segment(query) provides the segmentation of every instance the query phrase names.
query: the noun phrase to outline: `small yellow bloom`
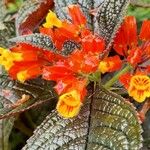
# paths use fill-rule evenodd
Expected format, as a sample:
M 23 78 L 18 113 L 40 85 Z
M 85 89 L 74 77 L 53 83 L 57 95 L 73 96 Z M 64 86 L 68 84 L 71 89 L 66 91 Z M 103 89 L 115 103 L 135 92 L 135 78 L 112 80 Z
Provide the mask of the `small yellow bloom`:
M 55 13 L 51 11 L 50 10 L 46 18 L 46 23 L 45 23 L 42 25 L 46 28 L 53 28 L 53 26 L 58 27 L 58 28 L 62 27 L 62 21 L 59 19 L 57 17 Z
M 27 70 L 23 70 L 25 71 L 19 71 L 21 72 L 17 73 L 17 79 L 21 82 L 23 83 L 28 77 L 28 75 Z
M 101 61 L 99 64 L 99 68 L 98 66 L 99 71 L 103 74 L 109 71 L 111 67 L 112 68 L 114 65 L 114 63 L 113 62 Z
M 0 64 L 4 66 L 6 68 L 4 69 L 8 71 L 13 65 L 15 60 L 16 61 L 21 61 L 22 59 L 22 55 L 23 54 L 19 53 L 12 52 L 6 49 L 2 48 L 0 48 Z
M 136 75 L 132 77 L 130 83 L 128 90 L 129 96 L 133 97 L 137 102 L 142 102 L 148 97 L 150 97 L 150 78 L 148 76 L 144 75 Z
M 58 103 L 56 108 L 60 115 L 66 118 L 71 118 L 77 115 L 79 112 L 81 105 L 82 105 L 80 97 L 80 93 L 78 91 L 74 90 L 73 91 L 66 93 L 60 96 L 59 99 Z

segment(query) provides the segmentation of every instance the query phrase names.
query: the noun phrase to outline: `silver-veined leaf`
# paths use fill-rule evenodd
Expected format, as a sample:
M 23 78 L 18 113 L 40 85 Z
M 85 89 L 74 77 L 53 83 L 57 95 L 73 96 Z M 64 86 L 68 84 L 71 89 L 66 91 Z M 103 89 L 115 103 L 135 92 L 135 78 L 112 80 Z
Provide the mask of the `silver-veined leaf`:
M 1 75 L 0 78 L 0 86 L 1 84 L 0 93 L 0 101 L 2 108 L 1 106 L 0 113 L 0 119 L 9 117 L 19 114 L 17 113 L 23 112 L 36 106 L 48 101 L 54 101 L 55 97 L 56 97 L 55 93 L 52 89 L 51 85 L 47 82 L 43 80 L 39 79 L 31 80 L 24 83 L 17 82 L 10 79 L 6 76 Z M 21 99 L 23 94 L 28 95 L 29 95 L 30 98 L 28 100 L 21 104 L 20 105 L 15 105 L 17 102 L 20 98 Z M 14 108 L 14 104 L 15 106 Z
M 14 22 L 10 21 L 6 22 L 0 22 L 0 47 L 8 47 L 9 45 L 9 44 L 8 40 L 13 37 L 15 36 L 15 27 Z
M 139 150 L 142 145 L 142 138 L 141 134 L 142 130 L 135 109 L 121 97 L 102 88 L 95 93 L 94 93 L 93 97 L 87 99 L 78 116 L 72 119 L 65 119 L 59 116 L 56 111 L 52 112 L 38 128 L 34 131 L 34 135 L 28 140 L 26 146 L 21 150 L 73 150 L 77 149 L 82 150 L 93 150 L 91 149 L 100 150 L 112 150 L 110 149 L 119 150 Z
M 114 38 L 123 20 L 126 13 L 127 8 L 130 2 L 130 0 L 104 0 L 100 5 L 97 12 L 95 20 L 96 20 L 96 27 L 95 31 L 99 33 L 105 40 L 107 44 L 106 50 L 109 49 L 112 44 Z
M 62 46 L 62 51 L 59 51 L 55 46 L 53 43 L 53 42 L 49 36 L 39 33 L 34 33 L 36 34 L 32 34 L 26 35 L 18 36 L 9 40 L 12 43 L 24 43 L 29 44 L 35 47 L 41 48 L 42 49 L 51 51 L 57 54 L 62 54 L 60 55 L 66 56 L 70 54 L 75 50 L 80 48 L 80 45 L 74 41 L 70 40 L 65 41 Z

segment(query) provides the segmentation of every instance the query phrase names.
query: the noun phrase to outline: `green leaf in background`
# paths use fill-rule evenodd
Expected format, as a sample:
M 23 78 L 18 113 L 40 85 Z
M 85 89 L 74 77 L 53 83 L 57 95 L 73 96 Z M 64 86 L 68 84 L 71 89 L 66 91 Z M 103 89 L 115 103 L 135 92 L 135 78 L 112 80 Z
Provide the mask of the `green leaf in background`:
M 7 4 L 8 10 L 9 13 L 13 13 L 17 12 L 17 11 L 23 3 L 24 0 L 15 0 L 15 2 L 11 3 L 11 2 Z
M 150 19 L 150 6 L 149 8 L 139 7 L 138 7 L 131 5 L 128 9 L 128 14 L 127 15 L 135 16 L 138 21 L 138 23 L 141 22 L 146 19 Z M 136 2 L 134 3 L 141 3 L 150 5 L 150 0 L 135 0 L 137 1 L 133 0 L 134 1 Z
M 44 122 L 34 131 L 34 135 L 28 140 L 26 146 L 21 150 L 72 150 L 78 149 L 81 150 L 90 150 L 94 149 L 98 150 L 112 150 L 110 149 L 119 150 L 139 150 L 142 145 L 142 139 L 141 134 L 142 130 L 138 120 L 136 112 L 132 106 L 119 96 L 102 88 L 96 92 L 92 98 L 89 97 L 86 101 L 79 115 L 72 119 L 65 119 L 59 116 L 56 111 L 52 112 L 51 114 L 47 116 Z

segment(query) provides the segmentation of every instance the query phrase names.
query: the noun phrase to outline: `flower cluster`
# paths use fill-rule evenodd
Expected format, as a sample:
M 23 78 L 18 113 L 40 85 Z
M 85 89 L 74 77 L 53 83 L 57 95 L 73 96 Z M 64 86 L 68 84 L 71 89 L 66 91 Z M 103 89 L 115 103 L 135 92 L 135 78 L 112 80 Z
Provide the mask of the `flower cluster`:
M 66 57 L 56 54 L 51 51 L 40 49 L 31 45 L 23 43 L 17 45 L 9 50 L 1 49 L 0 54 L 1 63 L 5 68 L 13 79 L 16 79 L 22 82 L 36 77 L 41 75 L 43 79 L 56 81 L 56 86 L 54 87 L 60 97 L 56 108 L 61 116 L 68 118 L 77 115 L 83 102 L 84 98 L 86 94 L 86 87 L 88 83 L 88 76 L 97 71 L 99 63 L 99 54 L 102 53 L 105 47 L 105 43 L 103 39 L 97 35 L 93 34 L 87 27 L 86 22 L 87 22 L 85 17 L 77 5 L 72 5 L 68 7 L 68 11 L 72 20 L 71 22 L 66 20 L 61 20 L 57 18 L 56 14 L 51 11 L 47 14 L 46 21 L 40 29 L 40 34 L 45 34 L 51 38 L 57 49 L 61 51 L 64 42 L 68 40 L 72 40 L 79 44 L 80 48 L 75 49 L 70 55 Z
M 139 36 L 137 36 L 137 28 L 136 21 L 135 17 L 131 16 L 127 16 L 129 17 L 126 17 L 115 39 L 114 46 L 115 51 L 120 55 L 124 57 L 126 62 L 130 64 L 132 66 L 132 70 L 129 72 L 121 76 L 120 79 L 121 82 L 125 87 L 128 91 L 130 97 L 131 95 L 135 100 L 139 102 L 143 102 L 146 98 L 146 97 L 150 97 L 150 79 L 149 75 L 150 71 L 149 69 L 150 57 L 150 20 L 146 20 L 143 22 Z
M 90 80 L 94 80 L 90 78 L 96 76 L 97 72 L 104 74 L 108 72 L 121 71 L 122 66 L 126 63 L 130 66 L 132 66 L 132 71 L 128 72 L 120 77 L 120 81 L 125 87 L 128 90 L 129 96 L 133 97 L 136 101 L 140 102 L 144 101 L 148 97 L 150 97 L 150 80 L 149 76 L 150 70 L 150 65 L 147 63 L 150 58 L 150 32 L 146 32 L 150 30 L 150 21 L 144 21 L 138 38 L 142 41 L 140 45 L 138 45 L 138 40 L 136 22 L 135 18 L 131 16 L 126 18 L 119 31 L 114 41 L 113 47 L 117 55 L 113 56 L 109 55 L 100 60 L 100 54 L 102 54 L 105 49 L 105 43 L 103 38 L 98 35 L 93 33 L 87 26 L 87 21 L 78 5 L 70 5 L 68 8 L 68 12 L 70 16 L 71 20 L 60 20 L 53 11 L 50 10 L 46 18 L 46 22 L 39 28 L 39 32 L 50 37 L 58 51 L 62 51 L 64 42 L 71 40 L 78 44 L 80 46 L 74 49 L 72 53 L 66 56 L 54 53 L 51 51 L 40 48 L 24 43 L 20 43 L 9 49 L 10 50 L 0 48 L 0 64 L 3 65 L 12 79 L 18 80 L 21 82 L 25 82 L 26 80 L 35 78 L 39 76 L 46 80 L 52 80 L 56 82 L 55 89 L 59 96 L 59 99 L 56 108 L 60 115 L 66 118 L 70 118 L 77 115 L 83 103 L 86 92 L 86 87 Z

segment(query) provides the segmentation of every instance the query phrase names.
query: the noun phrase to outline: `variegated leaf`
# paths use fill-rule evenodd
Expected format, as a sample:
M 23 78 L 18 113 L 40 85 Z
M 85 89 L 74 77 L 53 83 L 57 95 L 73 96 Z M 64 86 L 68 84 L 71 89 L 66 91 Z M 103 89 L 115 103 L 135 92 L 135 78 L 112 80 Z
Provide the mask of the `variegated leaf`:
M 80 49 L 80 45 L 74 41 L 70 40 L 68 40 L 64 42 L 63 47 L 61 53 L 61 55 L 66 56 L 70 55 L 74 50 L 79 49 Z
M 0 150 L 9 150 L 10 147 L 9 142 L 9 137 L 13 127 L 15 118 L 11 118 L 7 119 L 4 119 L 0 120 Z
M 108 50 L 112 44 L 114 38 L 123 20 L 126 13 L 127 8 L 130 2 L 130 0 L 104 0 L 100 5 L 97 12 L 95 20 L 96 20 L 96 27 L 95 32 L 97 32 L 105 39 L 106 43 L 106 50 Z
M 91 149 L 100 150 L 130 150 L 128 149 L 135 150 L 139 150 L 142 145 L 142 138 L 141 134 L 142 130 L 138 120 L 136 112 L 132 106 L 128 103 L 121 97 L 102 88 L 94 94 L 92 99 L 88 98 L 81 110 L 79 115 L 72 119 L 65 119 L 59 116 L 56 111 L 52 112 L 38 128 L 34 131 L 34 135 L 28 140 L 26 146 L 21 150 L 78 150 L 93 150 Z
M 13 127 L 15 119 L 14 115 L 16 115 L 22 112 L 40 104 L 47 102 L 51 102 L 50 106 L 51 105 L 55 102 L 54 99 L 55 95 L 52 91 L 51 86 L 47 83 L 41 80 L 35 80 L 29 81 L 23 84 L 12 80 L 10 79 L 5 75 L 0 75 L 0 121 L 0 150 L 8 150 L 9 148 L 9 136 Z M 24 94 L 31 96 L 29 97 L 31 98 L 27 101 L 19 105 L 16 105 L 18 101 L 22 96 Z
M 18 36 L 9 40 L 10 42 L 15 43 L 24 43 L 31 44 L 33 46 L 44 49 L 49 50 L 50 50 L 57 53 L 57 51 L 50 37 L 46 35 L 38 33 L 34 33 L 36 34 L 22 35 L 24 36 Z
M 52 101 L 54 100 L 56 96 L 50 85 L 46 82 L 42 80 L 38 79 L 29 81 L 22 84 L 22 83 L 15 81 L 14 81 L 10 79 L 6 76 L 1 75 L 0 78 L 0 86 L 1 84 L 0 91 L 0 101 L 2 108 L 1 106 L 0 113 L 0 119 L 12 116 L 24 111 L 41 104 L 45 102 Z M 16 105 L 19 99 L 21 99 L 23 94 L 28 95 L 29 95 L 29 99 L 21 104 L 17 105 Z
M 17 35 L 20 35 L 25 34 L 32 31 L 38 27 L 38 26 L 44 18 L 48 12 L 50 8 L 51 10 L 53 6 L 53 0 L 26 0 L 23 5 L 20 9 L 18 13 L 18 15 L 16 19 L 16 31 Z
M 4 23 L 0 22 L 0 47 L 8 47 L 9 45 L 9 44 L 8 40 L 13 37 L 15 36 L 15 29 L 14 22 L 2 22 Z

